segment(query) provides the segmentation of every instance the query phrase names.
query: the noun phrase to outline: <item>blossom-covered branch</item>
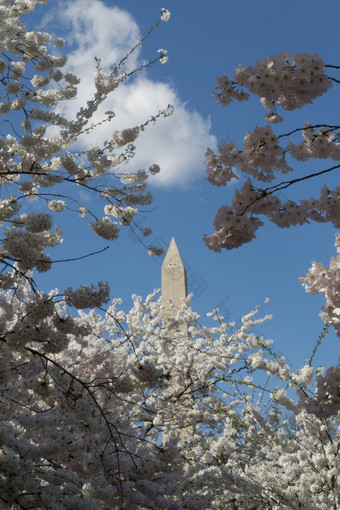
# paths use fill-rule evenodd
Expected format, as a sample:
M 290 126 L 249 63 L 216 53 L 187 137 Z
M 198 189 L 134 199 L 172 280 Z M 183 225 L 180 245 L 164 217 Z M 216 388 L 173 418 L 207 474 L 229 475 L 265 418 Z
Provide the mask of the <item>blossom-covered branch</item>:
M 249 99 L 249 94 L 244 91 L 245 88 L 252 94 L 260 96 L 262 104 L 268 112 L 263 119 L 270 125 L 263 127 L 257 127 L 251 132 L 247 132 L 243 142 L 243 148 L 239 148 L 232 141 L 221 145 L 217 156 L 211 149 L 207 149 L 206 164 L 209 181 L 214 185 L 223 186 L 233 179 L 242 180 L 245 174 L 246 179 L 241 189 L 237 189 L 231 206 L 223 206 L 218 210 L 214 223 L 216 231 L 204 237 L 207 247 L 219 252 L 223 248 L 232 249 L 254 239 L 256 230 L 263 225 L 262 217 L 266 217 L 278 226 L 284 228 L 313 221 L 333 223 L 335 227 L 339 227 L 339 188 L 331 190 L 324 186 L 318 198 L 302 199 L 298 202 L 292 200 L 282 201 L 276 192 L 303 181 L 333 172 L 339 172 L 339 164 L 331 165 L 326 169 L 306 173 L 295 178 L 282 180 L 280 174 L 288 174 L 294 170 L 294 161 L 307 161 L 311 159 L 328 159 L 338 162 L 340 158 L 339 126 L 324 124 L 313 125 L 306 123 L 304 127 L 292 130 L 288 133 L 275 134 L 270 124 L 280 123 L 283 119 L 277 112 L 277 106 L 289 111 L 301 108 L 329 90 L 332 85 L 331 77 L 325 72 L 325 64 L 317 54 L 297 53 L 290 57 L 287 52 L 259 60 L 254 68 L 238 66 L 232 81 L 225 77 L 218 78 L 217 87 L 222 91 L 214 94 L 218 103 L 225 106 L 233 100 L 244 101 Z M 284 139 L 300 132 L 303 141 L 294 142 L 290 139 L 287 145 L 280 145 Z M 277 181 L 269 187 L 263 187 L 262 183 Z
M 123 67 L 127 59 L 163 21 L 168 21 L 170 13 L 163 9 L 160 18 L 147 33 L 120 62 L 107 71 L 102 68 L 98 58 L 94 79 L 95 93 L 86 105 L 82 105 L 73 118 L 67 118 L 58 112 L 59 102 L 72 101 L 77 95 L 78 76 L 67 70 L 67 57 L 59 52 L 65 41 L 60 38 L 53 39 L 49 32 L 27 31 L 22 16 L 33 12 L 36 4 L 46 2 L 37 0 L 10 2 L 2 1 L 0 7 L 1 56 L 0 61 L 0 117 L 12 127 L 8 134 L 0 138 L 0 186 L 6 186 L 7 192 L 0 202 L 0 220 L 5 226 L 2 244 L 1 259 L 3 263 L 1 284 L 6 281 L 5 289 L 12 277 L 6 272 L 7 262 L 14 263 L 18 271 L 25 272 L 32 270 L 43 272 L 50 270 L 52 260 L 45 250 L 62 242 L 62 231 L 52 229 L 54 213 L 60 213 L 77 203 L 79 215 L 83 218 L 89 211 L 92 216 L 89 225 L 93 232 L 104 239 L 111 241 L 119 236 L 120 226 L 131 226 L 131 220 L 138 212 L 138 206 L 149 205 L 153 197 L 146 189 L 147 177 L 160 171 L 158 165 L 152 165 L 149 170 L 131 173 L 120 170 L 134 154 L 133 143 L 149 123 L 172 113 L 171 105 L 158 112 L 150 112 L 150 118 L 145 120 L 141 125 L 114 131 L 110 139 L 103 141 L 102 146 L 93 146 L 80 152 L 76 148 L 79 136 L 91 131 L 104 122 L 111 122 L 115 112 L 109 111 L 99 122 L 92 119 L 99 106 L 120 86 L 124 85 L 130 76 L 146 67 L 146 63 L 126 74 Z M 94 216 L 82 203 L 77 188 L 83 188 L 99 196 L 105 209 L 103 217 Z M 20 213 L 25 199 L 41 199 L 47 207 L 46 213 Z M 159 61 L 166 62 L 166 51 L 162 50 L 147 66 Z M 52 188 L 51 199 L 46 202 L 47 190 Z

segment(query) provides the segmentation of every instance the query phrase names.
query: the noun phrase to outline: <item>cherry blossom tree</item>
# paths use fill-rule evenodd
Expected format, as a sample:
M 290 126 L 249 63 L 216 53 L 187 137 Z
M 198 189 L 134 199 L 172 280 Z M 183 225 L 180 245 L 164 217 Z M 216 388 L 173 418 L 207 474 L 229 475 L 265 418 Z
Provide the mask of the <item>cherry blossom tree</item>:
M 129 72 L 124 72 L 124 66 L 128 58 L 161 23 L 169 19 L 169 13 L 164 9 L 159 20 L 125 57 L 109 70 L 102 69 L 98 58 L 94 78 L 95 92 L 91 100 L 81 107 L 72 120 L 59 113 L 57 107 L 62 102 L 71 101 L 76 97 L 79 80 L 72 72 L 65 71 L 66 57 L 59 51 L 65 42 L 60 38 L 53 40 L 49 32 L 27 31 L 22 20 L 23 15 L 33 12 L 35 5 L 46 1 L 25 0 L 11 1 L 2 0 L 0 5 L 1 55 L 0 63 L 1 91 L 0 114 L 3 122 L 12 127 L 8 135 L 1 138 L 1 185 L 8 190 L 0 205 L 0 220 L 5 225 L 1 256 L 3 267 L 1 285 L 4 289 L 13 284 L 14 277 L 34 268 L 42 273 L 50 269 L 52 261 L 45 249 L 56 245 L 62 241 L 62 233 L 53 227 L 53 213 L 62 213 L 65 209 L 78 210 L 80 216 L 90 216 L 88 223 L 95 234 L 111 242 L 118 237 L 121 226 L 130 226 L 138 211 L 137 206 L 149 205 L 153 199 L 146 189 L 147 176 L 159 172 L 157 164 L 133 174 L 120 169 L 133 156 L 134 148 L 133 143 L 150 122 L 161 116 L 171 115 L 171 106 L 160 112 L 151 112 L 151 116 L 142 125 L 114 132 L 111 138 L 103 142 L 102 146 L 94 146 L 80 152 L 76 150 L 78 137 L 95 129 L 97 125 L 92 119 L 99 106 L 120 86 L 136 73 L 158 61 L 165 63 L 167 59 L 166 50 L 161 50 L 154 59 Z M 76 189 L 82 188 L 102 198 L 104 217 L 97 217 L 82 204 Z M 27 205 L 30 199 L 45 203 L 47 213 L 32 212 L 20 214 L 22 207 Z M 115 113 L 109 110 L 99 124 L 110 121 Z M 154 247 L 149 247 L 150 253 L 158 252 Z M 145 228 L 143 234 L 148 235 L 151 229 Z
M 81 216 L 90 216 L 89 227 L 106 240 L 117 239 L 120 226 L 131 226 L 138 207 L 150 203 L 151 197 L 146 190 L 147 171 L 131 174 L 118 170 L 133 152 L 133 142 L 146 124 L 115 132 L 110 140 L 80 153 L 75 149 L 78 136 L 96 127 L 91 119 L 98 106 L 134 73 L 158 60 L 166 62 L 165 49 L 155 59 L 132 72 L 124 74 L 125 57 L 109 71 L 101 69 L 99 59 L 94 78 L 97 93 L 70 121 L 56 112 L 57 103 L 75 98 L 78 78 L 65 70 L 66 58 L 58 52 L 64 41 L 38 31 L 27 31 L 21 18 L 45 0 L 0 0 L 1 58 L 0 62 L 1 114 L 11 127 L 8 135 L 0 138 L 0 183 L 6 194 L 0 204 L 0 218 L 2 223 L 0 297 L 0 507 L 6 509 L 90 510 L 111 509 L 221 509 L 337 508 L 339 495 L 339 420 L 338 367 L 330 367 L 324 375 L 312 366 L 312 357 L 302 369 L 292 373 L 284 358 L 276 354 L 271 341 L 256 335 L 253 328 L 271 317 L 257 318 L 258 309 L 244 316 L 239 324 L 227 323 L 216 308 L 205 320 L 190 309 L 190 297 L 184 301 L 175 318 L 164 320 L 164 304 L 155 291 L 144 300 L 134 295 L 132 309 L 121 311 L 119 299 L 110 302 L 107 283 L 42 292 L 35 283 L 34 274 L 48 272 L 54 260 L 44 251 L 61 242 L 62 232 L 52 229 L 54 215 L 76 206 Z M 302 282 L 310 292 L 325 293 L 324 321 L 339 328 L 338 254 L 327 269 L 316 263 Z M 83 205 L 74 190 L 83 188 L 102 198 L 104 217 L 97 217 Z M 166 9 L 149 33 L 171 16 Z M 36 212 L 35 203 L 46 205 L 46 213 Z M 269 376 L 269 384 L 263 383 L 262 373 Z M 170 111 L 155 113 L 151 120 Z M 103 121 L 109 121 L 113 114 L 109 112 Z M 154 165 L 148 173 L 159 171 Z M 158 249 L 150 246 L 151 255 Z
M 264 216 L 279 227 L 284 228 L 313 221 L 321 223 L 330 222 L 337 228 L 340 226 L 339 187 L 332 190 L 326 185 L 321 189 L 319 197 L 314 197 L 296 202 L 292 200 L 282 201 L 277 193 L 300 182 L 339 171 L 340 147 L 339 132 L 340 126 L 320 123 L 313 124 L 308 123 L 289 132 L 274 133 L 272 125 L 283 121 L 283 117 L 277 113 L 279 108 L 287 112 L 302 108 L 327 92 L 338 80 L 329 73 L 340 68 L 332 65 L 326 65 L 318 54 L 296 53 L 291 56 L 287 52 L 277 55 L 272 55 L 257 61 L 254 67 L 238 66 L 232 79 L 222 76 L 217 79 L 218 92 L 214 93 L 218 104 L 226 106 L 232 101 L 247 101 L 251 95 L 259 96 L 262 104 L 267 112 L 263 119 L 267 124 L 263 127 L 258 126 L 251 132 L 246 132 L 242 149 L 231 141 L 220 146 L 217 155 L 209 148 L 206 155 L 206 166 L 209 180 L 213 185 L 222 186 L 233 180 L 240 180 L 242 184 L 241 188 L 237 188 L 231 204 L 222 206 L 218 211 L 214 221 L 216 231 L 204 237 L 207 246 L 214 251 L 238 247 L 254 239 L 256 230 L 263 225 Z M 285 175 L 294 171 L 297 162 L 313 160 L 327 160 L 326 168 L 318 169 L 311 173 L 298 174 L 290 179 Z
M 256 310 L 243 317 L 239 325 L 224 322 L 217 309 L 209 314 L 214 323 L 209 328 L 189 306 L 190 296 L 182 305 L 174 319 L 164 321 L 164 305 L 154 292 L 144 300 L 135 295 L 133 307 L 127 312 L 120 310 L 120 300 L 115 300 L 102 312 L 78 310 L 78 318 L 67 313 L 67 301 L 55 289 L 47 295 L 33 295 L 29 281 L 22 279 L 15 289 L 9 289 L 2 297 L 0 392 L 1 397 L 0 500 L 5 508 L 94 509 L 125 508 L 256 509 L 304 508 L 309 509 L 338 508 L 339 484 L 339 393 L 339 368 L 328 369 L 325 377 L 309 363 L 293 373 L 282 355 L 278 356 L 272 347 L 273 341 L 257 336 L 253 328 L 271 317 L 256 318 Z M 88 308 L 88 297 L 84 290 L 77 295 L 77 305 Z M 261 372 L 270 378 L 269 384 L 261 382 Z
M 238 66 L 232 80 L 224 76 L 218 77 L 216 97 L 218 103 L 227 106 L 232 100 L 247 101 L 251 94 L 259 96 L 267 112 L 263 119 L 268 124 L 245 135 L 242 149 L 231 142 L 220 145 L 217 155 L 208 148 L 206 160 L 208 179 L 213 185 L 222 186 L 233 180 L 241 180 L 241 189 L 236 189 L 232 203 L 219 209 L 214 222 L 216 231 L 204 238 L 208 247 L 215 251 L 235 248 L 254 239 L 256 230 L 263 225 L 263 216 L 282 228 L 313 221 L 333 223 L 334 227 L 339 227 L 339 187 L 331 191 L 326 184 L 321 190 L 319 198 L 281 201 L 278 192 L 306 180 L 339 171 L 339 126 L 326 124 L 306 125 L 288 132 L 275 133 L 271 125 L 284 121 L 277 108 L 289 111 L 301 108 L 329 90 L 338 80 L 329 74 L 339 67 L 325 64 L 317 54 L 296 53 L 292 56 L 285 53 L 260 59 L 254 67 Z M 325 294 L 326 302 L 320 315 L 326 324 L 307 365 L 292 375 L 287 367 L 277 374 L 281 383 L 270 393 L 268 416 L 260 406 L 245 405 L 241 413 L 243 417 L 241 421 L 233 419 L 239 425 L 237 439 L 227 444 L 220 436 L 217 442 L 224 453 L 216 462 L 220 470 L 225 461 L 239 477 L 236 483 L 232 477 L 221 476 L 220 506 L 228 498 L 230 508 L 339 508 L 339 449 L 340 365 L 329 367 L 324 375 L 312 367 L 313 356 L 331 324 L 339 335 L 339 235 L 336 240 L 338 256 L 332 259 L 328 269 L 315 261 L 302 283 L 310 294 Z M 307 161 L 313 159 L 331 160 L 326 168 L 285 180 L 281 175 L 293 172 L 296 161 Z M 257 352 L 252 360 L 252 366 L 275 375 Z M 288 397 L 287 389 L 296 387 L 297 400 Z M 282 361 L 274 355 L 276 366 Z M 289 420 L 283 418 L 285 411 L 290 415 Z M 320 474 L 323 482 L 315 480 Z M 297 136 L 302 136 L 302 140 L 295 141 Z M 288 380 L 286 388 L 281 384 Z M 235 451 L 235 459 L 229 460 Z

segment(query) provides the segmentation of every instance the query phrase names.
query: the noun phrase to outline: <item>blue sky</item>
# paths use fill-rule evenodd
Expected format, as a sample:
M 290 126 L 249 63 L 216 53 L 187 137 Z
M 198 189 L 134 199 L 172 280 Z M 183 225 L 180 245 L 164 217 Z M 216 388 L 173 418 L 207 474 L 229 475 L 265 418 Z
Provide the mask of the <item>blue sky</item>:
M 176 106 L 173 118 L 163 119 L 144 133 L 137 144 L 136 158 L 131 163 L 131 170 L 157 162 L 162 168 L 161 176 L 150 185 L 155 203 L 136 219 L 141 226 L 150 225 L 154 231 L 148 241 L 166 247 L 174 236 L 187 267 L 190 292 L 194 292 L 193 309 L 203 314 L 219 305 L 228 319 L 236 320 L 269 297 L 271 301 L 259 312 L 274 314 L 273 320 L 259 327 L 259 333 L 275 340 L 276 351 L 286 355 L 292 368 L 299 368 L 311 351 L 323 325 L 318 314 L 324 298 L 307 294 L 297 280 L 306 273 L 313 259 L 328 265 L 330 257 L 335 255 L 334 240 L 335 229 L 330 225 L 309 225 L 282 230 L 268 223 L 259 232 L 255 241 L 235 250 L 217 254 L 208 250 L 202 240 L 202 235 L 211 233 L 213 220 L 218 208 L 232 200 L 233 187 L 220 189 L 212 186 L 205 180 L 204 154 L 207 147 L 230 140 L 240 144 L 247 130 L 263 124 L 264 110 L 257 99 L 224 108 L 216 105 L 212 95 L 217 74 L 231 75 L 237 64 L 252 65 L 260 58 L 287 50 L 317 52 L 330 64 L 337 64 L 340 3 L 334 0 L 274 1 L 270 0 L 234 2 L 223 0 L 170 0 L 167 5 L 155 0 L 139 1 L 61 0 L 38 8 L 33 24 L 49 23 L 48 29 L 58 35 L 72 33 L 69 65 L 82 76 L 84 85 L 78 98 L 85 101 L 91 78 L 94 56 L 102 57 L 104 65 L 109 65 L 152 25 L 162 7 L 169 9 L 173 16 L 157 30 L 134 58 L 132 64 L 139 63 L 154 56 L 160 47 L 169 52 L 169 62 L 165 65 L 157 64 L 116 95 L 112 105 L 116 113 L 115 128 L 132 127 L 171 102 Z M 47 288 L 73 286 L 102 280 L 110 282 L 112 297 L 123 297 L 125 307 L 129 305 L 132 292 L 144 296 L 160 285 L 161 260 L 148 257 L 143 248 L 126 229 L 104 254 L 75 263 L 57 264 L 41 283 Z M 65 233 L 64 245 L 54 250 L 53 258 L 79 256 L 105 246 L 104 242 L 94 236 L 78 218 L 60 215 L 56 219 Z M 301 111 L 284 114 L 285 123 L 274 129 L 278 133 L 302 126 L 304 121 L 338 123 L 337 88 L 333 88 L 329 93 Z M 283 198 L 308 198 L 318 193 L 325 180 L 321 178 L 285 191 Z M 316 363 L 335 364 L 339 351 L 338 340 L 331 331 L 320 351 Z M 310 162 L 297 168 L 296 176 L 326 168 L 323 161 Z M 113 127 L 106 128 L 81 143 L 92 143 L 111 132 Z M 331 188 L 339 181 L 334 174 L 326 181 Z M 101 204 L 86 202 L 95 209 Z M 84 202 L 91 199 L 83 195 Z

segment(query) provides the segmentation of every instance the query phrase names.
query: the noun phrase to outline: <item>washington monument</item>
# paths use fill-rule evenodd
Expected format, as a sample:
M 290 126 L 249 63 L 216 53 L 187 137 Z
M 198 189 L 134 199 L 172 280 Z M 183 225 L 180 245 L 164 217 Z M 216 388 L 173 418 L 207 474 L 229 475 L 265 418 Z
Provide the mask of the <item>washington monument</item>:
M 185 268 L 176 244 L 174 238 L 172 239 L 162 265 L 161 274 L 161 287 L 165 310 L 165 317 L 172 319 L 176 317 L 177 311 L 182 307 L 182 298 L 187 298 L 187 277 Z
M 185 268 L 174 239 L 172 239 L 162 265 L 161 274 L 161 288 L 165 311 L 164 309 L 165 320 L 175 319 L 178 311 L 182 306 L 182 299 L 187 297 L 187 276 Z M 180 324 L 173 330 L 175 334 L 180 333 L 182 337 L 188 339 L 188 328 L 187 324 Z M 184 410 L 191 407 L 192 403 L 192 399 L 190 394 L 183 394 L 181 399 Z M 182 438 L 192 435 L 194 431 L 192 426 L 182 427 L 180 434 Z M 164 429 L 162 438 L 163 444 L 167 441 L 167 435 Z

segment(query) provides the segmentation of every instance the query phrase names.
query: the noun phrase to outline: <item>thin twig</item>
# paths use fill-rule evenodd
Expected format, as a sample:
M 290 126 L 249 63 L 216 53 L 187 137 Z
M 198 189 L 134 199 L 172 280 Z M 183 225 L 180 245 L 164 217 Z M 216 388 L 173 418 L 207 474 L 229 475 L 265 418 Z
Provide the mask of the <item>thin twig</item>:
M 56 260 L 50 261 L 53 263 L 68 262 L 72 261 L 76 261 L 92 256 L 103 252 L 107 250 L 110 246 L 109 245 L 104 248 L 100 250 L 94 252 L 81 256 L 73 258 Z

